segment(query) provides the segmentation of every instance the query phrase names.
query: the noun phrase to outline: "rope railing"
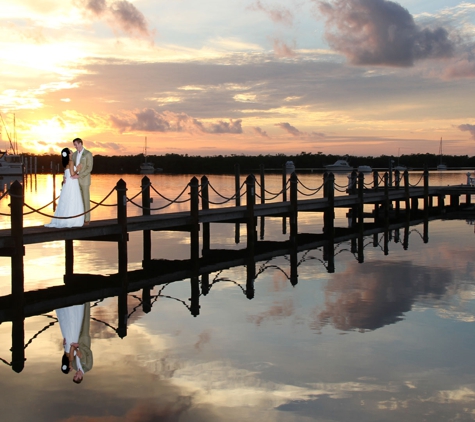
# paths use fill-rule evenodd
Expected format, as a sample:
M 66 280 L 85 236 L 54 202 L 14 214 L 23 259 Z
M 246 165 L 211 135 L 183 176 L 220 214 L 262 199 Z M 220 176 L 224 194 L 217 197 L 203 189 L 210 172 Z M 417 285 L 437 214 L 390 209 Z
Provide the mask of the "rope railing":
M 35 209 L 30 206 L 26 203 L 23 205 L 26 207 L 31 210 L 32 210 L 33 213 L 36 213 L 45 217 L 46 217 L 65 220 L 68 219 L 76 218 L 82 216 L 91 212 L 103 204 L 101 203 L 108 199 L 109 196 L 117 189 L 114 187 L 106 197 L 99 203 L 95 206 L 93 207 L 89 210 L 79 214 L 72 216 L 63 217 L 61 216 L 56 216 L 44 213 L 39 211 L 45 207 L 38 208 L 40 209 Z M 28 214 L 23 214 L 26 215 Z
M 417 187 L 420 183 L 424 177 L 424 173 L 423 173 L 417 182 L 414 184 L 409 183 L 409 186 L 412 187 Z
M 0 196 L 0 200 L 2 199 L 9 194 L 9 188 L 1 195 Z
M 182 191 L 176 198 L 172 200 L 166 197 L 159 192 L 151 185 L 150 186 L 153 191 L 163 199 L 169 202 L 174 203 L 185 203 L 191 200 L 189 198 L 185 200 L 180 201 L 178 200 L 184 193 L 190 185 L 189 182 Z
M 315 188 L 310 188 L 303 184 L 299 178 L 297 178 L 297 182 L 305 189 L 309 191 L 311 191 L 317 193 L 323 188 L 324 184 L 322 183 L 319 187 Z

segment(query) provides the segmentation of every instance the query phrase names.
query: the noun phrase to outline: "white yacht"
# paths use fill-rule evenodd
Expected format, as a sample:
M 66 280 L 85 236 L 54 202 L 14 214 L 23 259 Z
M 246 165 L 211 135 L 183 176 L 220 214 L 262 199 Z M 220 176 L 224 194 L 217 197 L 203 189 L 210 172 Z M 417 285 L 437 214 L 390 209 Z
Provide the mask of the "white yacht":
M 333 164 L 325 165 L 324 167 L 328 170 L 332 171 L 333 172 L 342 172 L 346 171 L 351 172 L 353 169 L 345 159 L 339 159 Z
M 361 173 L 372 173 L 372 169 L 371 166 L 367 165 L 360 165 L 359 167 L 358 165 L 357 171 Z
M 16 129 L 15 116 L 13 116 L 13 137 L 11 137 L 6 128 L 6 125 L 2 115 L 0 113 L 0 120 L 1 124 L 5 130 L 10 144 L 10 149 L 0 150 L 0 176 L 9 176 L 13 175 L 16 176 L 24 174 L 24 165 L 22 160 L 22 156 L 18 152 L 18 148 L 16 136 Z M 0 134 L 1 136 L 2 127 L 0 127 Z
M 11 175 L 23 175 L 24 171 L 24 166 L 22 161 L 22 157 L 18 154 L 11 154 L 6 151 L 0 151 L 0 176 Z
M 296 169 L 294 164 L 293 161 L 287 161 L 285 165 L 286 170 L 286 174 L 291 174 L 296 171 L 294 170 Z

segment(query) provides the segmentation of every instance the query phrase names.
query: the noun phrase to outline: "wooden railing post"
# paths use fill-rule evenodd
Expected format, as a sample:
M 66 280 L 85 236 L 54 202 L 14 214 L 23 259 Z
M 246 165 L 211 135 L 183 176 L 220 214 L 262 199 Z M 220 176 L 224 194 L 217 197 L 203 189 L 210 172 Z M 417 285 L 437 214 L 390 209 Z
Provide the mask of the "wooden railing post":
M 201 210 L 209 210 L 209 181 L 207 176 L 201 176 Z M 203 232 L 202 236 L 203 248 L 202 246 L 203 251 L 210 251 L 210 223 L 203 223 Z
M 424 177 L 424 215 L 427 217 L 429 214 L 429 172 L 427 166 L 427 164 L 425 164 L 423 179 Z M 458 197 L 457 195 L 457 199 L 458 201 Z
M 324 192 L 328 201 L 328 206 L 324 213 L 324 224 L 323 231 L 329 236 L 334 236 L 334 197 L 335 179 L 334 174 L 330 172 L 327 175 L 325 182 L 325 187 Z
M 11 258 L 11 289 L 14 309 L 12 321 L 12 370 L 18 373 L 22 371 L 24 367 L 25 355 L 24 339 L 25 335 L 24 326 L 24 266 L 23 258 L 24 256 L 23 233 L 23 209 L 24 203 L 23 188 L 19 182 L 15 181 L 10 187 L 11 207 L 11 234 L 13 242 L 13 248 Z
M 363 199 L 364 191 L 364 175 L 361 171 L 358 175 L 358 185 L 357 183 L 358 191 L 358 208 L 357 212 L 358 216 L 358 220 L 359 232 L 362 233 L 364 229 L 364 197 Z
M 403 174 L 404 181 L 405 197 L 405 204 L 406 218 L 409 219 L 410 217 L 410 195 L 409 188 L 410 190 L 409 181 L 409 174 L 407 170 L 405 170 Z
M 373 189 L 376 191 L 378 191 L 379 185 L 379 174 L 377 170 L 373 171 Z
M 147 176 L 143 176 L 141 184 L 142 196 L 142 215 L 147 216 L 151 215 L 150 206 L 151 206 L 150 187 L 151 185 L 150 180 Z M 142 267 L 147 268 L 151 261 L 151 230 L 143 230 L 143 256 Z
M 298 229 L 298 183 L 297 176 L 295 172 L 293 172 L 290 177 L 290 201 L 291 205 L 290 220 L 290 235 L 292 240 L 295 241 L 297 237 Z
M 194 176 L 190 181 L 190 211 L 191 221 L 190 242 L 190 246 L 191 250 L 190 257 L 193 265 L 198 262 L 199 256 L 199 192 L 199 188 L 198 179 Z
M 384 209 L 385 219 L 387 223 L 389 220 L 390 201 L 389 200 L 389 175 L 387 171 L 384 176 Z
M 127 272 L 128 258 L 127 243 L 128 239 L 127 224 L 127 211 L 126 182 L 121 178 L 116 185 L 117 197 L 117 217 L 118 223 L 121 228 L 121 234 L 118 243 L 118 265 L 119 279 L 121 284 L 122 290 L 118 296 L 118 325 L 117 332 L 120 338 L 126 337 L 127 331 L 127 327 L 128 311 L 127 302 L 128 276 Z
M 254 214 L 255 198 L 255 178 L 252 174 L 247 177 L 246 182 L 246 195 L 247 217 L 247 247 L 253 250 L 256 237 L 255 218 Z
M 261 196 L 260 200 L 261 204 L 264 204 L 265 202 L 265 171 L 264 164 L 261 164 L 260 167 L 260 196 Z
M 240 168 L 239 164 L 235 164 L 234 169 L 235 167 L 235 203 L 236 207 L 240 206 L 241 204 L 240 179 Z M 240 239 L 240 225 L 239 223 L 235 223 L 235 243 L 239 245 Z
M 395 189 L 398 190 L 400 189 L 400 182 L 402 175 L 401 177 L 400 171 L 396 169 L 395 172 Z M 400 214 L 400 202 L 397 198 L 395 201 L 395 209 L 396 217 L 399 218 Z
M 285 202 L 287 201 L 287 179 L 286 168 L 285 163 L 282 167 L 282 201 Z

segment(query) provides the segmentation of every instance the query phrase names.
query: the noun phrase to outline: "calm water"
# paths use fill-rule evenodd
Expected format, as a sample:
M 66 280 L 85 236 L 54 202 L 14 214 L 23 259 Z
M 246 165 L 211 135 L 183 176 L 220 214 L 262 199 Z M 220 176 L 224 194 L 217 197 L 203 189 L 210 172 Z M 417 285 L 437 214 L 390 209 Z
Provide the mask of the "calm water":
M 4 421 L 246 421 L 475 421 L 475 367 L 473 363 L 475 307 L 474 226 L 467 220 L 429 222 L 429 243 L 422 242 L 423 227 L 411 226 L 407 251 L 393 236 L 386 256 L 381 242 L 374 248 L 372 237 L 365 240 L 365 262 L 360 264 L 348 244 L 336 244 L 335 273 L 327 273 L 321 249 L 299 253 L 298 285 L 291 286 L 288 255 L 256 264 L 255 298 L 246 299 L 246 267 L 236 267 L 210 275 L 211 289 L 208 295 L 200 297 L 200 315 L 194 318 L 189 311 L 190 281 L 186 280 L 154 288 L 151 295 L 158 295 L 149 314 L 142 313 L 139 292 L 129 295 L 128 335 L 121 340 L 113 329 L 118 326 L 116 297 L 91 303 L 91 331 L 94 366 L 79 386 L 60 371 L 61 333 L 54 311 L 25 319 L 26 362 L 24 370 L 19 374 L 0 361 L 0 401 Z M 64 270 L 64 241 L 25 247 L 25 286 L 28 291 L 62 284 Z M 117 273 L 117 245 L 75 241 L 75 272 L 98 274 Z M 163 232 L 152 234 L 152 258 L 182 259 L 190 257 L 188 234 Z M 100 202 L 121 176 L 127 182 L 129 198 L 139 191 L 141 175 L 94 175 L 91 199 Z M 53 197 L 51 176 L 38 176 L 36 182 L 26 184 L 26 202 L 35 209 L 49 202 Z M 211 225 L 211 248 L 243 249 L 246 243 L 244 227 L 239 245 L 235 243 L 234 225 Z M 173 199 L 182 191 L 192 176 L 152 175 L 152 185 L 167 198 Z M 141 268 L 142 246 L 140 234 L 132 233 L 129 242 L 129 270 Z M 11 322 L 0 324 L 0 359 L 11 361 Z M 321 233 L 322 215 L 307 214 L 299 216 L 299 232 Z M 465 172 L 431 174 L 432 185 L 462 184 L 466 181 Z M 286 240 L 281 219 L 266 219 L 265 240 Z M 233 176 L 210 176 L 210 183 L 224 196 L 232 196 L 234 186 Z M 0 258 L 0 295 L 10 294 L 10 258 Z M 303 184 L 314 189 L 321 184 L 321 175 L 301 175 Z M 272 192 L 280 191 L 281 175 L 267 178 L 265 187 Z M 114 217 L 114 208 L 102 208 L 93 212 L 93 219 Z M 44 224 L 50 218 L 33 215 L 25 216 L 26 225 Z M 345 209 L 337 213 L 337 226 L 347 227 Z M 8 197 L 0 201 L 0 213 L 8 213 Z M 167 203 L 153 193 L 155 208 Z M 164 210 L 187 210 L 188 202 Z M 0 216 L 1 227 L 9 227 L 8 217 Z M 344 187 L 347 177 L 341 174 L 336 181 Z M 421 174 L 410 174 L 414 184 Z M 128 214 L 141 213 L 131 206 Z M 224 201 L 213 193 L 212 201 Z M 43 212 L 53 214 L 51 206 Z

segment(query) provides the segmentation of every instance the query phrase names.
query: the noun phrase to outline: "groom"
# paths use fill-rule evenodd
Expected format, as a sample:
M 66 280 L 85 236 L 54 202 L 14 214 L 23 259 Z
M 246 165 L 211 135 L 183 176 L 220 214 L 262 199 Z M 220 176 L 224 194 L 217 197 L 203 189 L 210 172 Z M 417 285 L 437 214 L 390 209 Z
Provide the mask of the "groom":
M 93 157 L 92 153 L 84 148 L 82 139 L 78 138 L 74 138 L 73 144 L 77 151 L 73 153 L 72 158 L 76 167 L 80 166 L 78 174 L 72 177 L 79 180 L 79 184 L 84 205 L 85 216 L 84 225 L 88 225 L 90 221 L 90 196 L 91 174 L 93 166 Z
M 83 320 L 79 337 L 78 343 L 74 343 L 72 345 L 78 349 L 78 356 L 80 360 L 83 371 L 81 371 L 78 367 L 75 359 L 73 359 L 72 364 L 73 367 L 76 371 L 73 378 L 73 381 L 78 384 L 82 381 L 85 372 L 91 371 L 93 364 L 93 356 L 91 347 L 90 324 L 90 303 L 86 301 L 84 308 L 84 313 Z

